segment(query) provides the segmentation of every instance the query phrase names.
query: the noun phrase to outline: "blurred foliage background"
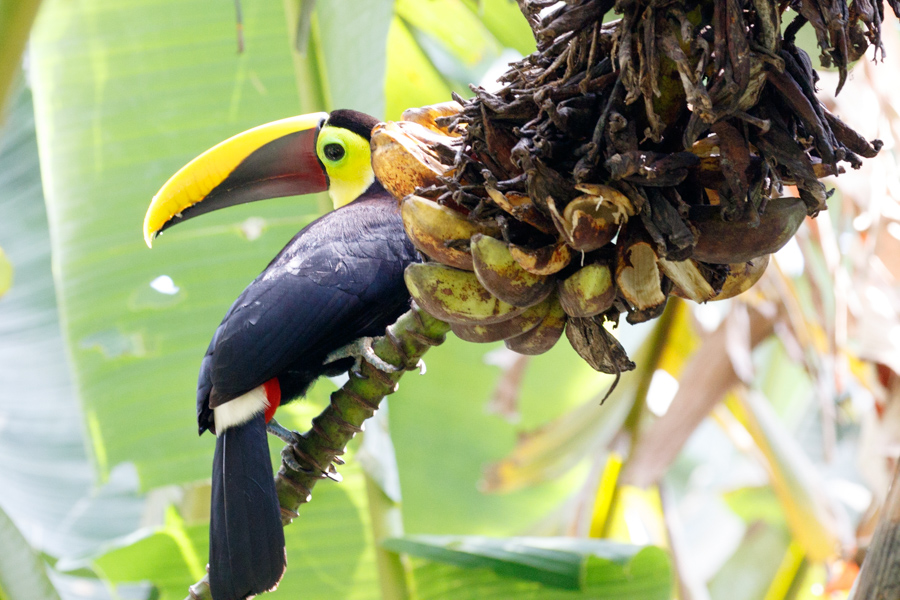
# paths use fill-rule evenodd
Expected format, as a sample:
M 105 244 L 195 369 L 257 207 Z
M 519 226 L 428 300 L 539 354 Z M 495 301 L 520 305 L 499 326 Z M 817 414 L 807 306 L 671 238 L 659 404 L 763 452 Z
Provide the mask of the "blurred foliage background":
M 342 484 L 324 483 L 287 532 L 289 570 L 274 598 L 574 598 L 764 600 L 846 598 L 876 521 L 897 452 L 900 356 L 900 212 L 897 164 L 900 39 L 894 22 L 884 28 L 885 62 L 859 61 L 839 98 L 830 97 L 837 76 L 823 71 L 820 96 L 830 109 L 867 137 L 886 141 L 879 157 L 829 183 L 838 189 L 824 212 L 777 255 L 761 283 L 739 299 L 701 306 L 672 301 L 664 317 L 648 325 L 619 327 L 617 335 L 639 366 L 599 405 L 613 378 L 591 371 L 564 342 L 536 359 L 516 355 L 499 344 L 479 346 L 452 339 L 427 354 L 428 375 L 411 374 L 351 449 Z M 346 107 L 397 120 L 403 109 L 468 94 L 468 82 L 490 86 L 509 61 L 534 50 L 530 31 L 515 3 L 504 0 L 243 1 L 240 33 L 231 3 L 202 0 L 44 0 L 0 0 L 0 97 L 7 96 L 0 139 L 0 581 L 2 598 L 181 598 L 205 570 L 212 437 L 195 435 L 194 386 L 203 349 L 229 304 L 285 243 L 328 204 L 321 198 L 289 198 L 235 208 L 180 226 L 147 251 L 140 231 L 145 206 L 167 177 L 205 148 L 254 125 L 295 114 Z M 281 423 L 303 431 L 338 384 L 322 379 L 306 399 L 279 411 Z

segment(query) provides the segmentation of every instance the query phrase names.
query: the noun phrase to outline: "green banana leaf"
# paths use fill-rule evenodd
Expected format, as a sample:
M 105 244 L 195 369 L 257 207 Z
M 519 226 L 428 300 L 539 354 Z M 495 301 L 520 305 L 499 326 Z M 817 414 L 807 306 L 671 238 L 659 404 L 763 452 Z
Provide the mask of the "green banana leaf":
M 48 577 L 45 564 L 37 552 L 33 550 L 8 516 L 0 508 L 0 598 L 7 600 L 59 600 L 59 595 Z
M 210 335 L 230 302 L 293 234 L 315 216 L 312 202 L 294 199 L 232 210 L 178 228 L 158 240 L 152 253 L 142 242 L 141 223 L 150 198 L 166 179 L 193 156 L 236 132 L 297 112 L 297 95 L 282 7 L 265 2 L 244 6 L 245 52 L 237 56 L 233 11 L 211 11 L 205 2 L 47 2 L 31 41 L 35 106 L 56 273 L 56 290 L 77 387 L 92 440 L 93 459 L 104 478 L 117 463 L 134 463 L 143 489 L 207 478 L 212 438 L 195 439 L 193 393 L 199 361 Z M 262 217 L 259 233 L 240 226 L 251 216 Z
M 385 115 L 385 87 L 388 35 L 393 16 L 393 0 L 371 0 L 363 3 L 352 0 L 330 0 L 317 3 L 314 19 L 311 43 L 316 45 L 315 55 L 319 61 L 319 84 L 322 89 L 326 109 L 353 108 L 381 118 Z
M 51 265 L 48 224 L 44 206 L 31 94 L 22 84 L 10 103 L 5 126 L 0 131 L 0 242 L 16 272 L 16 283 L 0 301 L 0 413 L 3 417 L 0 436 L 0 503 L 33 544 L 43 551 L 59 558 L 95 550 L 103 541 L 129 533 L 138 526 L 145 501 L 136 495 L 136 483 L 132 469 L 118 468 L 106 486 L 99 487 L 87 451 L 87 438 L 83 417 L 67 363 L 65 343 L 60 330 Z
M 605 541 L 568 538 L 489 538 L 477 536 L 409 536 L 384 541 L 388 548 L 443 565 L 419 562 L 415 572 L 420 598 L 556 598 L 560 599 L 601 598 L 605 600 L 669 600 L 672 587 L 672 571 L 665 551 L 652 546 L 639 547 Z

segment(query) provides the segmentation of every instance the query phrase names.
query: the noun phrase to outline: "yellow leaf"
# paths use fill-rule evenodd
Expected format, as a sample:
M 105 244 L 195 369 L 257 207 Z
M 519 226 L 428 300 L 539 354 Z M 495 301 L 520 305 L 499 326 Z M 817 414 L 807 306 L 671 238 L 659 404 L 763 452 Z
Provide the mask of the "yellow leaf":
M 8 291 L 12 284 L 13 278 L 13 267 L 1 247 L 0 250 L 0 297 Z
M 739 402 L 728 399 L 727 406 L 746 428 L 764 459 L 764 465 L 769 472 L 772 487 L 779 499 L 794 540 L 801 546 L 810 560 L 816 562 L 834 557 L 839 549 L 841 536 L 838 521 L 832 512 L 824 488 L 824 482 L 801 447 L 780 422 L 766 399 L 757 395 L 746 394 L 738 396 Z

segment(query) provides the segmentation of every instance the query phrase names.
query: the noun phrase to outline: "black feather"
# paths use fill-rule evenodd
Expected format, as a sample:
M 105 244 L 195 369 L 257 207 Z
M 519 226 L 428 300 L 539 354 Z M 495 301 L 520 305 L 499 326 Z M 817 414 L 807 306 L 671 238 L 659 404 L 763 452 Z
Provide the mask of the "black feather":
M 331 112 L 328 118 L 328 125 L 346 129 L 351 131 L 370 141 L 373 128 L 379 123 L 379 120 L 369 115 L 350 109 L 339 109 Z
M 377 185 L 359 199 L 318 219 L 298 233 L 232 305 L 215 333 L 202 363 L 198 384 L 197 405 L 199 431 L 212 427 L 212 408 L 252 390 L 274 377 L 278 378 L 282 392 L 282 404 L 302 395 L 316 378 L 334 369 L 323 364 L 326 355 L 360 337 L 383 335 L 385 328 L 409 308 L 409 295 L 403 280 L 403 271 L 408 264 L 419 261 L 417 253 L 405 234 L 396 201 Z
M 270 590 L 278 584 L 284 572 L 286 564 L 283 529 L 269 452 L 264 416 L 260 414 L 246 423 L 228 428 L 217 438 L 213 466 L 210 535 L 210 588 L 214 600 L 238 600 Z

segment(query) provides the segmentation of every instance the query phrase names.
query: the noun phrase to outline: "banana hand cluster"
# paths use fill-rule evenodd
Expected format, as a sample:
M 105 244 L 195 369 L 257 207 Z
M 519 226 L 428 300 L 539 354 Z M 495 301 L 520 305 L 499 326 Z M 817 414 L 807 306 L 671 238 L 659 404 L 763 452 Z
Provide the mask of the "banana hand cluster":
M 434 316 L 450 323 L 452 331 L 463 340 L 482 344 L 503 340 L 508 348 L 523 354 L 537 355 L 551 349 L 570 325 L 569 341 L 590 364 L 601 371 L 616 372 L 631 365 L 616 342 L 602 327 L 604 320 L 616 321 L 619 314 L 627 311 L 630 323 L 659 317 L 670 294 L 702 303 L 731 297 L 749 289 L 763 275 L 770 254 L 788 241 L 806 214 L 804 202 L 795 198 L 773 199 L 758 225 L 746 228 L 741 245 L 728 244 L 734 223 L 726 223 L 713 207 L 692 207 L 690 221 L 697 240 L 689 257 L 664 256 L 637 216 L 647 200 L 629 193 L 632 187 L 582 183 L 575 187 L 580 194 L 564 202 L 548 195 L 539 203 L 526 193 L 499 189 L 490 180 L 478 190 L 458 189 L 435 198 L 433 191 L 450 181 L 450 157 L 461 150 L 461 135 L 452 124 L 460 105 L 450 103 L 407 111 L 402 122 L 381 124 L 372 135 L 373 161 L 379 181 L 401 201 L 400 210 L 407 236 L 430 261 L 408 267 L 405 276 L 409 291 L 417 303 Z M 473 200 L 459 201 L 463 194 L 482 195 L 475 211 L 468 208 Z

